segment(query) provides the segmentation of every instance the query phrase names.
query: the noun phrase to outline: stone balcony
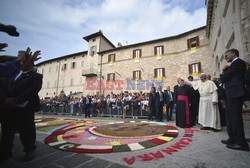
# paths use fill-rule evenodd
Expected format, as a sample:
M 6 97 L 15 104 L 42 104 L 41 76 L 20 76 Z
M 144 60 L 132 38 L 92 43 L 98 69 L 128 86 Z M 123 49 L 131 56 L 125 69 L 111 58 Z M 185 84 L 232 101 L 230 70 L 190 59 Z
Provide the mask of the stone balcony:
M 82 70 L 82 76 L 91 77 L 96 77 L 98 74 L 98 70 L 94 68 L 89 68 L 91 69 L 86 69 Z

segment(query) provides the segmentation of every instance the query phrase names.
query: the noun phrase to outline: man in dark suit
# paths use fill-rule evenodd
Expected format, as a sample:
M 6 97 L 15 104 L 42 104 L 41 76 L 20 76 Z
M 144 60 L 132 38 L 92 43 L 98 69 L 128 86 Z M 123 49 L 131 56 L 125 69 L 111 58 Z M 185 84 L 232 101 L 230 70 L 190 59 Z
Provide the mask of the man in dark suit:
M 222 140 L 221 142 L 227 145 L 228 148 L 238 150 L 249 150 L 249 147 L 245 139 L 245 135 L 244 131 L 242 115 L 242 108 L 244 100 L 245 92 L 245 81 L 246 65 L 244 61 L 239 58 L 239 54 L 238 50 L 234 49 L 229 49 L 225 54 L 225 59 L 226 61 L 231 63 L 230 67 L 226 66 L 223 70 L 223 72 L 220 77 L 222 83 L 224 84 L 226 97 L 226 119 L 227 131 L 229 136 L 229 140 Z
M 20 135 L 20 138 L 26 154 L 23 161 L 28 161 L 32 159 L 35 155 L 34 151 L 36 147 L 35 144 L 36 136 L 36 132 L 34 120 L 34 112 L 39 111 L 40 109 L 40 100 L 38 94 L 42 86 L 42 80 L 43 76 L 35 71 L 33 63 L 29 60 L 26 60 L 26 62 L 22 62 L 21 65 L 20 72 L 13 78 L 9 78 L 6 83 L 6 97 L 4 101 L 6 109 L 5 117 L 2 123 L 1 153 L 6 158 L 11 157 L 12 153 L 13 142 L 14 136 L 14 130 L 17 129 Z M 34 55 L 40 55 L 40 51 L 36 51 Z M 23 51 L 18 54 L 27 54 Z
M 90 119 L 90 111 L 91 103 L 91 99 L 88 94 L 84 99 L 83 101 L 85 106 L 85 118 L 89 117 Z
M 168 85 L 166 89 L 164 92 L 165 101 L 166 107 L 166 111 L 167 121 L 171 121 L 172 119 L 172 111 L 174 104 L 174 97 L 173 92 L 170 91 L 170 87 Z
M 150 92 L 149 95 L 149 108 L 150 112 L 149 110 L 148 120 L 153 120 L 153 117 L 154 119 L 156 115 L 155 106 L 155 100 L 156 94 L 155 87 L 152 87 Z
M 159 86 L 157 88 L 158 91 L 156 92 L 155 103 L 156 117 L 156 121 L 161 122 L 163 119 L 163 112 L 164 96 L 164 92 L 162 92 L 162 88 L 163 87 Z

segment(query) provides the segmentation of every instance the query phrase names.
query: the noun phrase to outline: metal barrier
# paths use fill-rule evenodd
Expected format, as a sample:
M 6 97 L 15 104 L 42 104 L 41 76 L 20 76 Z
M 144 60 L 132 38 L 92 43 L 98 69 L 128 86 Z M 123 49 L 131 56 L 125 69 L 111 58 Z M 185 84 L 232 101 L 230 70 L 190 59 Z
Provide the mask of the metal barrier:
M 135 118 L 147 118 L 149 113 L 149 109 L 148 106 L 141 103 L 140 104 L 137 108 L 134 108 L 133 103 L 130 103 L 126 105 L 116 106 L 111 106 L 105 105 L 98 109 L 96 105 L 91 105 L 90 110 L 90 115 L 93 117 L 106 117 Z M 85 114 L 85 109 L 82 105 L 77 107 L 73 104 L 66 104 L 62 103 L 64 104 L 59 104 L 55 105 L 51 104 L 42 104 L 41 107 L 41 114 L 66 115 L 76 116 L 84 116 Z

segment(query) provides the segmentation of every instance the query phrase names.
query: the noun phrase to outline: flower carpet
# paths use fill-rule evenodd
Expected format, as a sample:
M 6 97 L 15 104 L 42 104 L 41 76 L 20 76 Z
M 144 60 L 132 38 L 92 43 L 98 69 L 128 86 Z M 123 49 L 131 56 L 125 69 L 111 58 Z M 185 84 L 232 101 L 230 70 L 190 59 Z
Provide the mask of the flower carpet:
M 82 153 L 103 153 L 126 152 L 146 149 L 169 142 L 178 136 L 178 129 L 174 126 L 165 124 L 161 122 L 141 121 L 122 121 L 112 122 L 108 121 L 86 120 L 65 120 L 54 118 L 37 118 L 36 121 L 37 130 L 51 134 L 43 141 L 48 145 L 63 151 L 68 151 Z

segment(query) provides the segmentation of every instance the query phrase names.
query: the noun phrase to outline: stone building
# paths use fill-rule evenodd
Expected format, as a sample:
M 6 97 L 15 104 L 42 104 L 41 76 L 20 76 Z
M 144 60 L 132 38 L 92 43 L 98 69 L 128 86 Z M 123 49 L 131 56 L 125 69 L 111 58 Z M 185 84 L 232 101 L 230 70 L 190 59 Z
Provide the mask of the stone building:
M 115 47 L 103 34 L 100 30 L 99 32 L 93 34 L 83 38 L 88 42 L 88 51 L 79 52 L 45 61 L 37 64 L 37 68 L 39 73 L 43 74 L 44 78 L 43 79 L 43 85 L 41 90 L 39 94 L 42 97 L 52 97 L 57 96 L 63 91 L 67 95 L 77 93 L 84 93 L 84 95 L 89 94 L 94 94 L 97 92 L 94 90 L 90 90 L 86 92 L 86 78 L 96 78 L 99 72 L 97 64 L 98 62 L 98 56 L 97 51 L 101 51 L 113 48 Z
M 207 8 L 207 35 L 209 39 L 209 44 L 211 52 L 211 56 L 213 59 L 213 75 L 218 77 L 223 68 L 226 64 L 224 57 L 224 52 L 231 48 L 237 48 L 240 52 L 240 57 L 244 60 L 248 62 L 250 61 L 250 4 L 250 0 L 206 0 Z
M 87 51 L 83 51 L 85 52 L 81 52 L 68 55 L 53 59 L 42 62 L 38 64 L 37 63 L 38 71 L 39 73 L 43 74 L 43 85 L 39 95 L 43 97 L 53 97 L 60 94 L 62 91 L 67 94 L 73 93 L 76 92 L 82 92 L 84 88 L 85 80 L 81 75 L 82 70 L 86 63 L 85 63 L 87 56 Z
M 161 83 L 165 89 L 168 85 L 172 87 L 177 84 L 177 77 L 181 77 L 186 78 L 190 75 L 197 76 L 202 71 L 206 72 L 210 74 L 212 72 L 210 66 L 213 63 L 209 53 L 208 40 L 206 36 L 206 27 L 202 27 L 197 29 L 174 36 L 144 42 L 125 46 L 99 52 L 101 59 L 99 59 L 98 65 L 101 66 L 102 74 L 104 81 L 113 81 L 114 85 L 114 89 L 108 89 L 110 88 L 102 89 L 106 95 L 111 92 L 118 93 L 122 90 L 140 91 L 140 90 L 148 92 L 152 82 L 152 80 L 155 80 L 154 85 L 158 85 L 155 82 Z M 116 81 L 121 81 L 122 85 L 120 88 Z
M 92 95 L 100 92 L 106 95 L 111 92 L 118 93 L 122 91 L 129 90 L 132 92 L 139 91 L 148 92 L 153 83 L 155 85 L 161 84 L 164 88 L 168 85 L 172 87 L 176 84 L 177 77 L 186 77 L 190 75 L 196 76 L 202 71 L 206 72 L 210 74 L 212 72 L 210 66 L 212 62 L 209 52 L 208 38 L 206 36 L 206 26 L 174 36 L 158 39 L 125 46 L 121 46 L 115 47 L 100 31 L 83 38 L 88 42 L 88 51 L 85 51 L 45 61 L 38 64 L 38 71 L 44 75 L 43 87 L 40 93 L 41 97 L 50 97 L 57 96 L 62 90 L 66 95 L 77 92 L 83 92 L 83 95 L 89 94 Z

